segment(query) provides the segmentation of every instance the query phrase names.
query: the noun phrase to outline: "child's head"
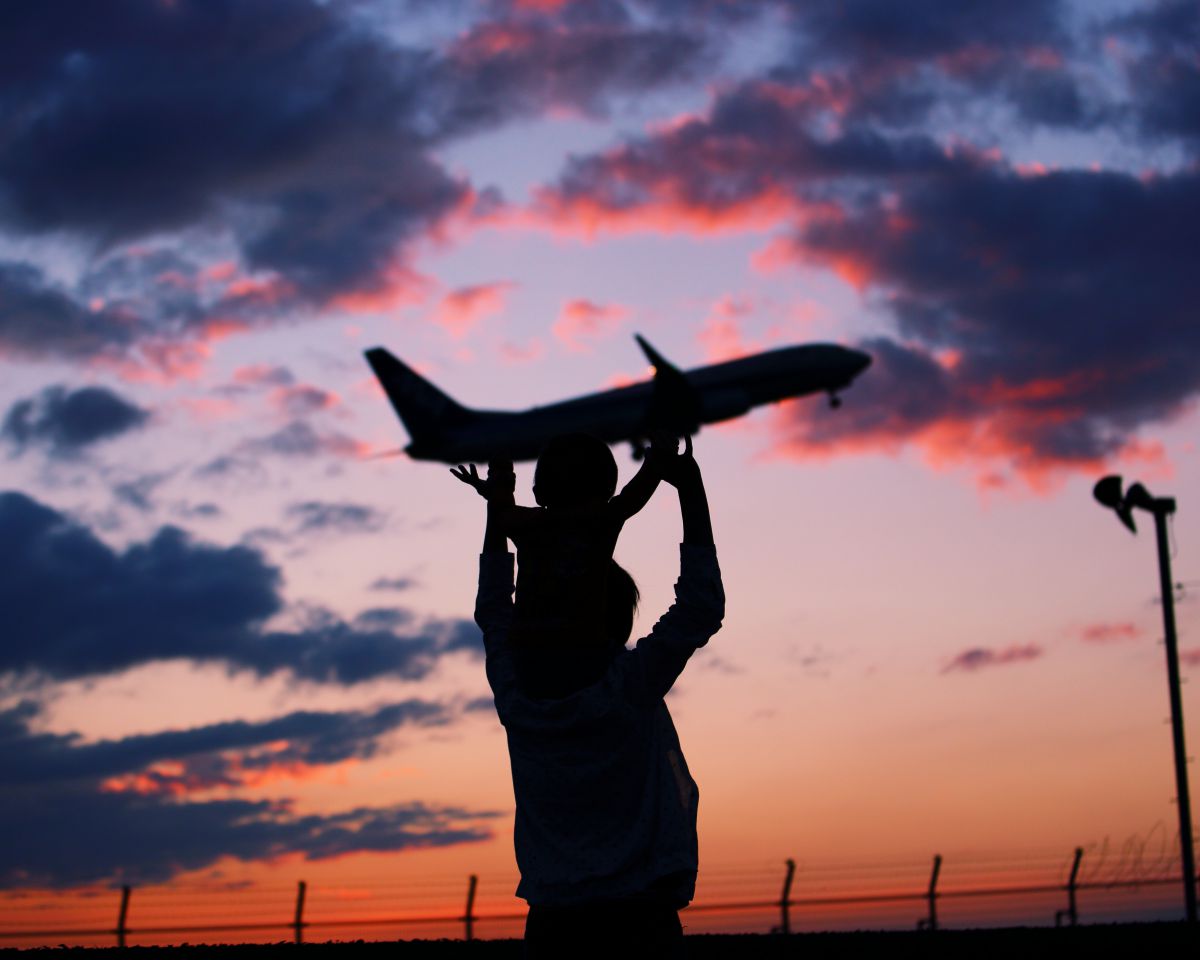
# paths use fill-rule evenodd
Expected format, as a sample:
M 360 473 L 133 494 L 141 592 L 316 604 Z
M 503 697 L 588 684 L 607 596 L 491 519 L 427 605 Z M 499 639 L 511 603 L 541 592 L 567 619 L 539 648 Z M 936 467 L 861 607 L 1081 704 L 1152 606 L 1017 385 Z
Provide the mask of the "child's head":
M 559 435 L 552 439 L 543 450 L 536 464 L 533 489 L 535 500 L 541 506 L 574 506 L 595 501 L 605 502 L 615 494 L 618 473 L 615 460 L 607 444 L 592 435 L 581 433 Z

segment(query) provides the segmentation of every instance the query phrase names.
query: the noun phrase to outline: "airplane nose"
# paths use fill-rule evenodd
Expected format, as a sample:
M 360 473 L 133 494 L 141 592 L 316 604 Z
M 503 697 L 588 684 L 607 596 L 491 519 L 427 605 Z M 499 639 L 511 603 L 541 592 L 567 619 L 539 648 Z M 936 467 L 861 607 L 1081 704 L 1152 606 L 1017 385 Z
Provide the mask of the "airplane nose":
M 850 355 L 849 361 L 851 368 L 850 377 L 856 377 L 869 367 L 872 363 L 872 357 L 868 354 L 864 352 L 856 350 L 847 350 Z

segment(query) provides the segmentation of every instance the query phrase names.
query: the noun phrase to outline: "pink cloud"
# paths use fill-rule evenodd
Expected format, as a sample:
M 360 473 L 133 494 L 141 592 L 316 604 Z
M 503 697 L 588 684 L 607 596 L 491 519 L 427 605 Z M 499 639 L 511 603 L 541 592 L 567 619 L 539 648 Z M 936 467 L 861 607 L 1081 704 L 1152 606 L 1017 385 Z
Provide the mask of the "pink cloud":
M 553 335 L 570 350 L 580 352 L 589 351 L 592 343 L 612 336 L 629 315 L 629 309 L 620 305 L 602 305 L 586 299 L 574 299 L 565 303 L 552 329 Z
M 295 381 L 294 375 L 285 367 L 268 364 L 254 364 L 239 367 L 235 369 L 232 378 L 234 384 L 247 387 L 283 387 L 292 385 Z
M 742 330 L 742 321 L 753 312 L 754 306 L 748 299 L 725 295 L 716 302 L 705 319 L 697 336 L 704 348 L 706 359 L 710 362 L 718 362 L 742 357 L 762 349 L 761 345 L 747 341 Z
M 232 305 L 259 307 L 277 306 L 295 297 L 295 288 L 288 282 L 276 276 L 262 277 L 244 276 L 230 278 L 224 290 L 225 301 Z
M 1132 641 L 1140 639 L 1144 634 L 1142 628 L 1129 621 L 1113 623 L 1095 623 L 1086 625 L 1080 629 L 1079 635 L 1085 642 L 1096 643 L 1106 643 Z
M 942 673 L 957 671 L 973 672 L 984 668 L 1027 661 L 1039 658 L 1043 655 L 1043 650 L 1035 644 L 1015 645 L 1003 649 L 981 648 L 971 648 L 963 651 L 957 655 L 942 669 Z
M 861 345 L 875 359 L 871 368 L 845 394 L 843 407 L 835 412 L 811 397 L 787 401 L 772 408 L 767 428 L 774 439 L 767 456 L 809 461 L 849 455 L 897 455 L 913 450 L 934 470 L 966 469 L 973 473 L 977 487 L 984 492 L 1027 490 L 1036 494 L 1054 493 L 1071 474 L 1097 475 L 1116 465 L 1136 464 L 1141 474 L 1169 471 L 1164 445 L 1130 437 L 1094 454 L 1057 443 L 1058 431 L 1068 434 L 1070 425 L 1081 420 L 1083 398 L 1103 387 L 1108 371 L 1081 370 L 1065 376 L 1033 379 L 1019 384 L 996 378 L 982 380 L 963 370 L 961 358 L 952 352 L 931 353 L 917 346 L 879 339 Z
M 280 413 L 289 418 L 301 417 L 313 413 L 329 410 L 340 404 L 340 398 L 334 393 L 309 384 L 296 384 L 277 388 L 270 393 L 270 401 Z
M 434 281 L 397 261 L 383 271 L 373 285 L 339 294 L 329 302 L 329 307 L 351 313 L 367 314 L 392 312 L 400 309 L 425 303 L 436 286 Z
M 233 399 L 225 397 L 210 397 L 186 397 L 179 400 L 179 405 L 198 421 L 203 422 L 214 422 L 233 418 L 239 414 L 240 409 Z
M 434 322 L 443 327 L 455 339 L 462 339 L 485 317 L 499 312 L 504 309 L 506 295 L 517 285 L 507 281 L 473 285 L 458 288 L 442 296 L 434 315 Z
M 798 217 L 802 209 L 796 198 L 782 187 L 765 188 L 738 200 L 716 205 L 687 196 L 684 186 L 670 179 L 644 186 L 648 195 L 643 202 L 635 205 L 621 205 L 587 193 L 568 194 L 560 190 L 544 188 L 536 192 L 533 208 L 523 216 L 513 214 L 507 220 L 517 225 L 548 227 L 556 233 L 591 238 L 602 232 L 619 235 L 645 232 L 665 234 L 716 235 L 767 229 Z
M 157 762 L 140 771 L 116 775 L 101 781 L 100 790 L 105 793 L 133 793 L 146 796 L 162 796 L 183 797 L 219 790 L 236 790 L 263 786 L 274 782 L 322 780 L 335 783 L 344 782 L 346 771 L 360 762 L 354 757 L 327 764 L 314 764 L 294 759 L 274 759 L 273 755 L 286 755 L 290 744 L 286 741 L 277 741 L 249 751 L 228 751 L 208 756 Z
M 520 364 L 534 362 L 541 359 L 546 354 L 546 347 L 544 341 L 539 337 L 534 336 L 524 344 L 519 344 L 509 341 L 502 343 L 500 347 L 500 354 L 504 362 L 511 364 Z
M 212 317 L 196 327 L 187 339 L 148 338 L 140 342 L 126 354 L 117 356 L 102 354 L 91 359 L 92 366 L 112 371 L 124 381 L 134 383 L 168 384 L 182 380 L 199 380 L 213 352 L 213 345 L 231 335 L 247 331 L 250 325 L 240 320 L 221 317 Z

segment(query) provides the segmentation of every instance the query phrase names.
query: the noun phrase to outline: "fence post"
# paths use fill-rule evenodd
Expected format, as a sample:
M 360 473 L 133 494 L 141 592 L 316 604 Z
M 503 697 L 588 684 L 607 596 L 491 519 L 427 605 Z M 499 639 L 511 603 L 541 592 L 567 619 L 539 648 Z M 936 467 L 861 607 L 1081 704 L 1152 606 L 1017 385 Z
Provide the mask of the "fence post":
M 936 908 L 937 891 L 936 891 L 942 860 L 941 854 L 934 854 L 931 876 L 927 893 L 928 907 L 928 916 L 918 921 L 917 925 L 918 929 L 927 929 L 933 931 L 938 930 L 938 924 Z
M 1074 859 L 1066 888 L 1068 893 L 1068 907 L 1064 910 L 1055 911 L 1055 927 L 1061 926 L 1064 917 L 1068 918 L 1070 926 L 1075 926 L 1077 922 L 1077 904 L 1076 899 L 1077 879 L 1082 857 L 1084 852 L 1082 847 L 1077 847 L 1074 852 Z
M 463 919 L 465 927 L 465 939 L 469 941 L 473 940 L 473 926 L 475 918 L 473 912 L 477 886 L 477 876 L 471 873 L 469 880 L 465 914 Z
M 129 904 L 131 895 L 131 887 L 128 885 L 122 885 L 121 900 L 119 910 L 117 925 L 115 932 L 117 939 L 117 945 L 120 949 L 126 947 L 126 936 L 128 932 L 127 921 Z
M 781 919 L 780 926 L 772 931 L 790 935 L 790 894 L 795 871 L 795 861 L 789 857 L 786 862 L 786 871 L 779 903 Z
M 301 880 L 298 883 L 293 925 L 295 937 L 295 944 L 303 944 L 303 929 L 305 925 L 303 918 L 307 886 L 305 881 Z

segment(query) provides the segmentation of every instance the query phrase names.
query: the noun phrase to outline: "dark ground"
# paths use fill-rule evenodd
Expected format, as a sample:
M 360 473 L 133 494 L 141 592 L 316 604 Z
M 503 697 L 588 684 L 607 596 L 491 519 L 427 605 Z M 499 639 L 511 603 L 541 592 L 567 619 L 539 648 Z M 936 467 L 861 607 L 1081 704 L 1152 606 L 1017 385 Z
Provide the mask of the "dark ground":
M 686 937 L 688 960 L 754 960 L 758 958 L 791 958 L 815 960 L 885 957 L 889 960 L 938 960 L 942 957 L 969 960 L 1032 960 L 1085 957 L 1200 957 L 1200 926 L 1175 923 L 1082 926 L 1068 929 L 1020 928 L 912 932 L 801 933 L 785 937 L 769 935 L 699 935 Z M 223 960 L 246 957 L 256 960 L 268 960 L 298 951 L 317 960 L 344 956 L 356 960 L 387 957 L 458 960 L 464 958 L 487 960 L 518 960 L 523 954 L 520 940 L 466 941 L 332 942 L 297 945 L 291 944 L 114 948 L 42 948 L 20 951 L 13 949 L 0 950 L 0 956 L 39 956 L 99 958 L 99 953 L 128 955 L 149 960 L 187 960 L 211 956 Z

